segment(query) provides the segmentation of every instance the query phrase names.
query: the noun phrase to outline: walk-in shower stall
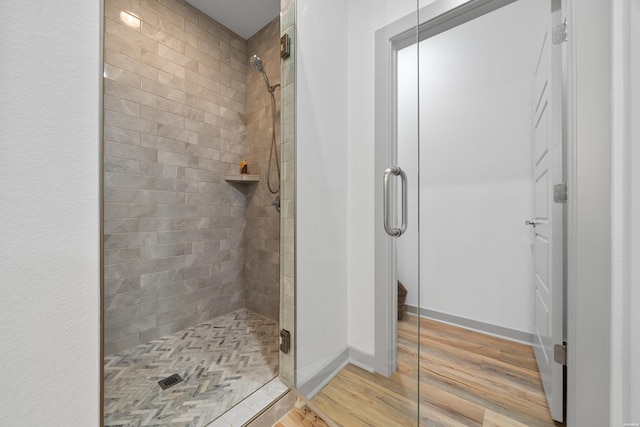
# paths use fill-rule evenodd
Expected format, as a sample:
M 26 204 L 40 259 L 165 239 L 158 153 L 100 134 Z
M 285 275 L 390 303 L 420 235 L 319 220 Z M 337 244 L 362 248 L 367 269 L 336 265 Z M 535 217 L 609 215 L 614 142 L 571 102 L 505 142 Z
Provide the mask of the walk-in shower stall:
M 246 40 L 184 1 L 105 0 L 104 49 L 104 329 L 104 425 L 140 425 L 182 422 L 186 425 L 206 425 L 278 375 L 278 357 L 280 217 L 273 204 L 279 191 L 280 23 L 278 6 L 268 24 Z M 260 72 L 253 71 L 259 55 Z

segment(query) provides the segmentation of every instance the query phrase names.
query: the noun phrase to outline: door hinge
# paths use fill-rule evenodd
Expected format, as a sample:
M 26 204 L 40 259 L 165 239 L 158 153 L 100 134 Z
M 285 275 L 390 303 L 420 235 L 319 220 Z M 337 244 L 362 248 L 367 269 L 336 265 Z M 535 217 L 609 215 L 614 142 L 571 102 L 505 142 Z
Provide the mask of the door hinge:
M 567 19 L 565 18 L 562 24 L 557 25 L 553 29 L 552 36 L 552 40 L 554 45 L 558 45 L 563 43 L 567 41 L 568 31 L 567 23 Z
M 290 55 L 290 39 L 288 34 L 285 34 L 281 37 L 280 42 L 280 51 L 281 59 L 285 59 L 289 57 Z
M 289 353 L 290 349 L 291 339 L 291 335 L 289 331 L 285 329 L 281 329 L 280 332 L 280 340 L 279 349 L 282 353 L 287 354 Z
M 554 344 L 554 361 L 559 364 L 566 366 L 567 364 L 567 348 L 565 344 L 561 345 L 560 344 L 556 344 L 555 346 Z
M 566 183 L 562 183 L 554 186 L 554 202 L 557 203 L 567 203 L 568 196 L 567 195 L 567 187 Z

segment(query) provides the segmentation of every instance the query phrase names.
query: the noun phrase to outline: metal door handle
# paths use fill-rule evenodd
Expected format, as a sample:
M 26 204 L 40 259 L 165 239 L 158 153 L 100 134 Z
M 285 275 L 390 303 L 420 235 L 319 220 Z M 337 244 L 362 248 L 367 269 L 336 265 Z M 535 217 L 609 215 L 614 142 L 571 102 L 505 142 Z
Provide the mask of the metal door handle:
M 383 184 L 383 195 L 384 227 L 387 234 L 393 237 L 398 237 L 405 233 L 407 228 L 407 219 L 408 215 L 407 202 L 407 180 L 405 172 L 398 166 L 393 166 L 386 169 L 384 173 Z M 402 185 L 402 224 L 400 228 L 392 227 L 390 223 L 390 186 L 389 188 L 391 175 L 400 176 Z
M 531 219 L 533 220 L 527 220 L 525 221 L 525 225 L 530 225 L 534 227 L 534 229 L 537 223 L 535 219 Z

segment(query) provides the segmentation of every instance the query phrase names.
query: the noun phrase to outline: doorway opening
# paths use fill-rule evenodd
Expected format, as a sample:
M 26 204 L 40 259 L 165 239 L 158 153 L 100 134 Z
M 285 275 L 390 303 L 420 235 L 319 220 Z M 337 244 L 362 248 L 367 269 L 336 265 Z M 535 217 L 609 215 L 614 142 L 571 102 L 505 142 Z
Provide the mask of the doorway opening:
M 406 25 L 417 22 L 413 19 L 395 23 L 381 31 L 377 53 L 391 69 L 378 68 L 377 86 L 386 83 L 393 86 L 386 99 L 376 98 L 377 116 L 389 119 L 377 122 L 377 171 L 397 164 L 408 176 L 408 201 L 397 202 L 398 206 L 408 205 L 409 228 L 403 236 L 391 239 L 376 227 L 376 281 L 376 372 L 389 375 L 395 371 L 401 355 L 393 351 L 401 344 L 395 325 L 395 285 L 398 280 L 410 291 L 407 300 L 409 311 L 422 318 L 415 333 L 420 342 L 429 331 L 419 330 L 433 320 L 526 344 L 533 355 L 533 348 L 551 349 L 564 341 L 562 212 L 557 220 L 560 240 L 551 248 L 549 236 L 536 232 L 536 223 L 550 224 L 549 215 L 538 208 L 544 204 L 552 210 L 553 185 L 562 183 L 562 149 L 560 102 L 553 107 L 560 119 L 544 123 L 551 135 L 545 150 L 556 155 L 556 169 L 544 176 L 536 168 L 541 159 L 536 132 L 546 106 L 544 92 L 554 101 L 560 101 L 562 74 L 550 76 L 542 90 L 534 91 L 537 69 L 550 64 L 541 60 L 541 45 L 550 44 L 552 21 L 560 22 L 560 2 L 537 2 L 522 0 L 515 2 L 471 2 L 443 14 L 429 5 L 419 12 L 419 43 L 413 43 Z M 564 387 L 553 382 L 553 394 L 547 383 L 551 372 L 541 371 L 554 419 L 563 420 Z M 563 368 L 553 360 L 553 351 L 540 353 L 557 377 L 563 378 Z M 541 289 L 558 288 L 561 297 L 551 302 L 540 298 Z M 546 263 L 553 251 L 560 258 L 555 270 Z M 417 348 L 417 360 L 429 357 L 430 347 Z M 548 277 L 557 277 L 561 279 L 551 283 Z M 389 105 L 397 106 L 397 111 L 389 111 Z

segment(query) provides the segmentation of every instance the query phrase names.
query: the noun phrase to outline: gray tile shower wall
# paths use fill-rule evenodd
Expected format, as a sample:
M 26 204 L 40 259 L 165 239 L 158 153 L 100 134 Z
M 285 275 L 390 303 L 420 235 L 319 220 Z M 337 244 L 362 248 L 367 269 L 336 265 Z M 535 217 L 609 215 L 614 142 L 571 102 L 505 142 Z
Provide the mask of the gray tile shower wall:
M 274 320 L 278 320 L 279 306 L 280 260 L 280 217 L 272 203 L 280 193 L 272 194 L 267 185 L 267 179 L 271 184 L 272 191 L 280 188 L 280 180 L 277 172 L 276 153 L 273 154 L 270 175 L 268 166 L 272 139 L 272 123 L 271 100 L 262 76 L 257 71 L 251 71 L 247 77 L 247 107 L 246 156 L 249 172 L 260 175 L 260 181 L 255 190 L 247 199 L 247 216 L 245 229 L 246 283 L 246 307 Z M 261 59 L 271 85 L 280 84 L 280 19 L 277 18 L 253 36 L 247 42 L 247 56 L 258 55 Z M 275 90 L 276 112 L 275 125 L 277 158 L 281 160 L 280 151 L 280 90 Z
M 252 97 L 265 94 L 253 89 L 248 98 L 247 81 L 252 88 L 259 74 L 249 76 L 247 42 L 181 0 L 105 0 L 104 173 L 105 353 L 110 354 L 171 333 L 243 307 L 278 307 L 272 288 L 277 280 L 279 218 L 263 191 L 263 183 L 237 187 L 224 181 L 224 175 L 237 172 L 241 160 L 246 154 L 250 169 L 266 174 L 265 135 L 270 124 L 265 112 L 253 109 L 259 104 L 263 111 L 269 98 L 254 102 Z M 279 60 L 271 59 L 272 48 L 262 53 L 270 78 L 279 82 Z M 276 30 L 265 29 L 278 43 Z M 275 313 L 256 310 L 276 319 Z M 253 304 L 262 297 L 267 303 Z

